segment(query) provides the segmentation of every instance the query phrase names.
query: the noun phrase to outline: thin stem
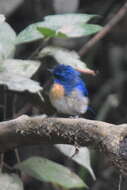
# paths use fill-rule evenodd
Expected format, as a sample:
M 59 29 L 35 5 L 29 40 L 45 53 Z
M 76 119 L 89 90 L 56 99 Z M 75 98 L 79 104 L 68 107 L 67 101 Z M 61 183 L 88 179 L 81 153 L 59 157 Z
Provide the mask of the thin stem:
M 42 102 L 44 102 L 44 99 L 41 93 L 40 92 L 39 90 L 37 93 Z
M 21 110 L 20 110 L 16 113 L 15 114 L 13 118 L 16 118 L 26 113 L 32 108 L 32 104 L 28 103 L 26 103 Z
M 3 120 L 6 120 L 7 118 L 7 98 L 6 87 L 4 85 L 4 105 L 3 116 Z
M 4 164 L 4 153 L 1 153 L 0 156 L 0 165 L 2 171 Z
M 32 59 L 36 57 L 41 49 L 46 45 L 50 38 L 48 37 L 49 38 L 45 38 L 43 41 L 37 48 L 28 58 L 28 59 Z
M 4 95 L 3 100 L 4 98 L 4 103 L 3 116 L 3 118 L 4 122 L 7 118 L 7 97 L 6 88 L 4 85 Z M 1 171 L 3 169 L 4 165 L 4 153 L 1 153 L 0 155 L 0 159 Z
M 12 112 L 13 118 L 15 118 L 16 112 L 16 106 L 17 98 L 17 94 L 14 94 L 13 99 Z M 17 148 L 14 149 L 14 150 L 16 158 L 18 163 L 20 163 L 20 158 L 19 153 Z
M 122 173 L 121 175 L 120 173 L 119 178 L 118 190 L 121 190 L 122 182 Z
M 13 118 L 15 118 L 16 110 L 16 106 L 17 98 L 17 94 L 14 94 L 13 99 L 12 112 Z
M 17 161 L 19 164 L 21 162 L 20 155 L 19 157 L 19 152 L 17 148 L 14 149 Z

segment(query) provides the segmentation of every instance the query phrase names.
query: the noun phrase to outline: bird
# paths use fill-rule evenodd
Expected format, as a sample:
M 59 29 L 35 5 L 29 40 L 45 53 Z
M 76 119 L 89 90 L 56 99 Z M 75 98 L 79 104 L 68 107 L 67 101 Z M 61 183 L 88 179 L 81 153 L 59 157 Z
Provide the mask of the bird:
M 53 81 L 53 82 L 50 88 L 49 89 L 49 99 L 52 105 L 57 111 L 59 113 L 60 113 L 72 116 L 78 116 L 85 113 L 87 111 L 89 102 L 88 93 L 85 82 L 82 79 L 80 75 L 80 74 L 81 73 L 71 66 L 70 65 L 58 64 L 52 69 Z

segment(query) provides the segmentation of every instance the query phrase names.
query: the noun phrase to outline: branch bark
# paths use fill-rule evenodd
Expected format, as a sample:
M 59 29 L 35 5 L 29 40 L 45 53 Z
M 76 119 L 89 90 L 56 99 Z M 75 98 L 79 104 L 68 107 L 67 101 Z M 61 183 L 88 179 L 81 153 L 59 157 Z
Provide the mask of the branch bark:
M 25 145 L 32 145 L 45 143 L 54 144 L 69 144 L 83 146 L 92 146 L 95 148 L 97 148 L 106 154 L 111 162 L 124 174 L 127 175 L 127 124 L 117 125 L 112 124 L 99 121 L 96 121 L 79 118 L 78 119 L 62 118 L 43 118 L 43 116 L 29 117 L 25 115 L 13 120 L 0 122 L 0 152 L 4 152 L 10 149 Z

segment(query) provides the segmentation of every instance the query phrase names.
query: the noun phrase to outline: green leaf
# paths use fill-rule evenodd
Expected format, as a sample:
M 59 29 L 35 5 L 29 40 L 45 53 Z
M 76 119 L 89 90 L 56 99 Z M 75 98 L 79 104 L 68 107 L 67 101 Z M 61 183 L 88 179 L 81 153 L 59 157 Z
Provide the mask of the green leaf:
M 69 65 L 75 68 L 76 69 L 82 70 L 87 69 L 87 65 L 82 61 L 80 59 L 79 55 L 74 51 L 70 51 L 64 48 L 57 47 L 51 46 L 47 46 L 46 48 L 42 49 L 43 50 L 39 53 L 39 57 L 44 58 L 42 57 L 50 56 L 54 57 L 59 64 L 62 64 Z
M 43 39 L 44 37 L 37 29 L 37 27 L 44 27 L 43 23 L 45 22 L 38 22 L 33 24 L 32 24 L 28 26 L 18 34 L 16 41 L 17 44 L 28 43 L 28 42 L 32 42 L 36 40 Z
M 57 32 L 54 30 L 44 27 L 37 27 L 37 29 L 43 36 L 48 37 L 57 37 L 64 38 L 67 36 L 65 34 L 61 32 Z
M 44 27 L 37 27 L 37 30 L 42 34 L 44 35 L 42 36 L 49 37 L 54 37 L 56 33 L 54 30 Z
M 102 27 L 98 25 L 94 24 L 82 24 L 80 25 L 81 27 L 84 31 L 81 31 L 80 35 L 79 33 L 79 37 L 81 35 L 84 33 L 84 36 L 90 35 L 98 32 L 102 29 Z M 76 32 L 76 28 L 75 27 L 75 35 L 77 35 L 78 37 L 78 35 L 79 31 L 77 30 Z M 77 32 L 77 34 L 76 33 Z
M 80 146 L 79 151 L 73 158 L 72 156 L 75 152 L 75 147 L 71 145 L 59 144 L 55 145 L 55 147 L 59 149 L 62 153 L 69 157 L 72 157 L 72 161 L 73 160 L 79 164 L 87 169 L 95 181 L 96 179 L 95 175 L 91 166 L 90 159 L 90 152 L 88 148 L 86 147 L 81 147 Z
M 0 173 L 0 190 L 23 190 L 24 188 L 23 189 L 23 184 L 20 178 L 15 174 L 10 174 L 12 175 L 6 174 L 4 174 Z
M 44 17 L 44 21 L 35 23 L 30 25 L 18 34 L 16 42 L 18 43 L 16 44 L 26 43 L 41 39 L 42 39 L 45 37 L 56 37 L 60 38 L 67 37 L 81 37 L 90 34 L 92 34 L 100 30 L 102 28 L 98 26 L 94 26 L 96 27 L 96 30 L 92 28 L 90 33 L 90 29 L 87 25 L 85 26 L 85 23 L 89 21 L 92 18 L 96 16 L 97 15 L 79 14 L 64 14 L 62 15 L 53 15 Z M 39 29 L 39 32 L 37 28 L 42 28 L 41 30 Z M 89 32 L 86 31 L 87 29 L 88 28 Z M 85 27 L 87 28 L 85 30 L 84 26 Z M 75 29 L 76 31 L 76 32 L 74 31 Z
M 1 61 L 0 68 L 0 85 L 5 85 L 7 86 L 9 90 L 17 91 L 19 92 L 28 91 L 31 93 L 36 93 L 41 90 L 42 90 L 42 88 L 39 84 L 39 83 L 30 79 L 29 78 L 33 76 L 38 69 L 40 65 L 40 62 L 34 61 L 24 60 L 12 59 L 8 59 L 2 62 Z
M 60 14 L 62 15 L 58 14 L 56 15 L 52 15 L 46 16 L 44 19 L 46 20 L 44 21 L 50 24 L 53 23 L 58 26 L 61 27 L 65 25 L 75 25 L 79 23 L 86 23 L 90 20 L 95 17 L 97 17 L 97 15 L 87 14 L 75 14 L 71 13 L 73 14 Z
M 5 22 L 0 22 L 0 60 L 13 57 L 14 56 L 15 48 L 16 33 L 15 32 L 9 24 Z
M 65 188 L 78 188 L 87 187 L 83 181 L 75 174 L 68 169 L 61 165 L 47 159 L 39 157 L 32 157 L 20 163 L 15 166 L 18 170 L 19 169 L 24 172 L 31 176 L 36 178 L 37 179 L 42 181 L 49 182 L 62 186 Z
M 67 36 L 72 38 L 73 37 L 81 37 L 93 34 L 100 31 L 102 28 L 101 26 L 93 24 L 87 24 L 79 23 L 75 25 L 66 25 L 62 27 L 61 26 L 61 30 L 60 28 L 59 31 L 67 35 Z

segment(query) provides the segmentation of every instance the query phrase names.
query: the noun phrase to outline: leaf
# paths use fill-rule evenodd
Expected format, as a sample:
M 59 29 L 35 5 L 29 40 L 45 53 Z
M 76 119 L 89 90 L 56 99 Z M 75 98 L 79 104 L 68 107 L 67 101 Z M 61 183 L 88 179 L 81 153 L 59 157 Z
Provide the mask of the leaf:
M 90 153 L 88 148 L 86 147 L 80 147 L 79 151 L 73 158 L 72 156 L 75 152 L 75 147 L 71 145 L 59 144 L 54 146 L 59 149 L 62 153 L 69 157 L 72 157 L 72 161 L 73 160 L 87 169 L 95 181 L 96 179 L 96 178 L 91 166 L 90 161 Z
M 62 26 L 59 30 L 59 32 L 61 32 L 65 34 L 67 35 L 65 36 L 72 37 L 81 37 L 93 34 L 101 30 L 102 28 L 101 26 L 93 24 L 85 24 L 79 23 L 75 25 L 68 25 Z
M 61 32 L 57 32 L 54 30 L 44 27 L 37 27 L 37 29 L 43 36 L 48 37 L 58 37 L 63 38 L 61 37 L 65 38 L 67 36 L 65 34 Z
M 66 37 L 79 37 L 87 35 L 92 34 L 100 30 L 102 28 L 99 26 L 95 25 L 96 30 L 92 28 L 94 26 L 91 26 L 91 32 L 89 27 L 88 26 L 84 24 L 89 21 L 89 20 L 98 15 L 80 14 L 65 14 L 61 15 L 52 15 L 44 17 L 44 21 L 35 23 L 30 25 L 18 34 L 17 39 L 17 44 L 26 43 L 41 39 L 42 39 L 45 37 L 57 37 L 61 38 Z M 41 31 L 38 31 L 37 27 L 38 28 L 42 28 Z M 76 31 L 76 32 L 74 31 L 75 29 Z M 89 32 L 86 31 L 88 30 Z M 85 28 L 86 26 L 86 30 Z
M 21 92 L 25 91 L 29 91 L 31 93 L 36 93 L 41 90 L 42 90 L 42 88 L 37 81 L 34 81 L 28 78 L 21 75 L 9 73 L 1 72 L 0 77 L 0 85 L 6 85 L 10 91 L 11 90 Z
M 25 60 L 17 59 L 6 59 L 5 61 L 1 62 L 0 67 L 0 72 L 3 71 L 6 73 L 12 73 L 12 75 L 14 74 L 18 74 L 25 77 L 29 78 L 33 76 L 33 74 L 35 74 L 38 69 L 39 68 L 41 63 L 38 61 Z
M 10 174 L 12 175 L 6 174 L 4 174 L 0 173 L 0 190 L 23 190 L 24 188 L 23 189 L 23 184 L 20 178 L 15 174 Z
M 42 181 L 49 182 L 56 184 L 57 184 L 64 187 L 65 188 L 78 188 L 87 187 L 83 181 L 75 174 L 68 169 L 61 165 L 47 159 L 39 157 L 32 157 L 20 163 L 15 166 L 18 170 L 19 169 L 24 172 L 31 176 L 36 178 L 37 179 Z
M 44 58 L 42 57 L 48 56 L 49 56 L 49 55 L 54 57 L 59 64 L 62 64 L 69 65 L 75 68 L 76 69 L 83 70 L 87 68 L 86 64 L 80 60 L 80 58 L 78 54 L 74 51 L 70 51 L 64 48 L 62 48 L 51 46 L 47 46 L 46 48 L 42 49 L 43 50 L 39 53 L 39 57 Z
M 43 19 L 45 19 L 45 22 L 50 23 L 48 24 L 53 23 L 54 23 L 60 27 L 64 26 L 65 25 L 75 25 L 79 23 L 86 23 L 91 19 L 95 17 L 97 17 L 97 15 L 87 14 L 77 14 L 71 13 L 73 14 L 61 14 L 61 15 L 59 14 L 55 15 L 51 15 L 47 16 Z
M 10 58 L 14 56 L 15 48 L 16 33 L 15 32 L 8 23 L 4 22 L 0 22 L 0 60 L 7 58 Z
M 30 92 L 31 93 L 36 93 L 41 90 L 42 90 L 42 88 L 39 84 L 39 83 L 30 79 L 29 78 L 33 76 L 33 75 L 38 69 L 40 65 L 40 62 L 36 61 L 23 60 L 13 59 L 8 59 L 1 62 L 0 67 L 0 85 L 6 85 L 10 91 L 11 90 L 21 92 L 26 91 L 26 90 Z
M 1 14 L 0 15 L 0 23 L 4 23 L 6 19 L 5 15 Z
M 73 67 L 79 71 L 80 72 L 88 74 L 95 75 L 95 71 L 88 68 L 86 64 L 82 61 L 80 59 L 79 55 L 74 51 L 70 51 L 64 48 L 56 47 L 52 46 L 48 46 L 45 48 L 41 50 L 43 51 L 40 51 L 39 56 L 41 58 L 48 56 L 52 56 L 58 63 L 59 64 L 69 65 Z
M 44 37 L 37 29 L 37 27 L 44 27 L 43 23 L 45 22 L 38 22 L 33 24 L 32 24 L 28 26 L 18 34 L 16 41 L 17 44 L 28 43 L 28 42 L 32 42 L 36 40 L 43 39 Z

